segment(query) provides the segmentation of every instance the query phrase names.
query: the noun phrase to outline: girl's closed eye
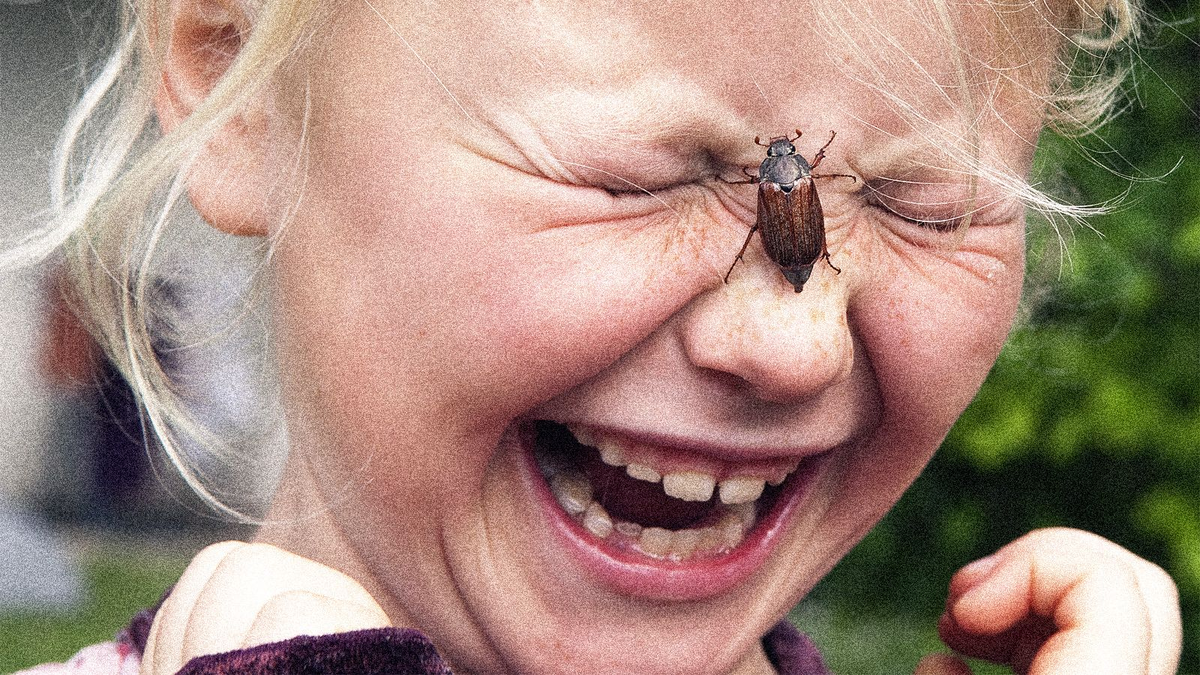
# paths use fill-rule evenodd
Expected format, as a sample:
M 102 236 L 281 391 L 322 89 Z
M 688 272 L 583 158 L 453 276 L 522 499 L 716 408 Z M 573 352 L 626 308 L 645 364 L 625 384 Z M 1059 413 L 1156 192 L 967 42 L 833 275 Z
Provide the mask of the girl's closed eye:
M 652 183 L 640 184 L 617 177 L 622 186 L 597 185 L 597 187 L 616 199 L 653 199 L 667 193 L 694 184 L 690 182 L 683 182 L 660 184 Z
M 622 200 L 635 199 L 656 199 L 667 193 L 695 184 L 695 182 L 686 178 L 679 179 L 673 178 L 647 178 L 639 180 L 635 180 L 616 173 L 609 173 L 595 167 L 585 167 L 588 171 L 602 174 L 599 178 L 588 182 L 587 186 L 601 190 L 611 197 Z
M 600 160 L 589 163 L 564 160 L 558 161 L 572 171 L 572 176 L 568 182 L 601 190 L 613 197 L 622 199 L 635 198 L 654 198 L 663 194 L 702 183 L 705 176 L 704 171 L 685 162 L 642 163 L 625 161 L 617 163 L 606 162 Z M 611 164 L 607 169 L 603 164 Z
M 874 178 L 865 181 L 861 193 L 862 199 L 890 224 L 903 228 L 907 234 L 923 244 L 940 245 L 944 236 L 959 233 L 964 226 L 979 226 L 998 225 L 1017 222 L 1023 211 L 1019 200 L 965 181 L 925 181 L 889 178 Z

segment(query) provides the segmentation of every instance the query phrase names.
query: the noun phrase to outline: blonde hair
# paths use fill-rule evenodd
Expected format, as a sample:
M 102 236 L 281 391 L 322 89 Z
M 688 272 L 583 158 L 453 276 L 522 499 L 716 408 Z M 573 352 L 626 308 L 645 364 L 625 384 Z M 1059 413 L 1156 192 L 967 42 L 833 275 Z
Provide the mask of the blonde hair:
M 992 62 L 964 50 L 958 34 L 972 26 L 958 26 L 944 0 L 900 0 L 910 14 L 922 17 L 931 28 L 927 36 L 954 64 L 958 82 L 936 84 L 938 103 L 956 108 L 965 128 L 954 128 L 922 111 L 930 91 L 919 83 L 906 90 L 893 73 L 906 66 L 925 72 L 917 57 L 906 53 L 888 27 L 880 25 L 855 2 L 828 4 L 818 17 L 827 40 L 851 45 L 855 61 L 851 66 L 861 83 L 887 102 L 925 147 L 936 148 L 941 158 L 938 168 L 970 177 L 973 205 L 978 181 L 988 181 L 1023 202 L 1031 213 L 1047 220 L 1065 253 L 1064 234 L 1072 231 L 1071 226 L 1108 210 L 1113 204 L 1080 205 L 1063 202 L 1006 168 L 981 159 L 980 137 L 989 115 L 1002 116 L 993 104 L 1007 91 L 1041 104 L 1043 125 L 1066 137 L 1083 136 L 1101 127 L 1113 110 L 1129 71 L 1129 62 L 1114 58 L 1116 51 L 1137 39 L 1142 15 L 1136 0 L 1023 0 L 989 3 L 989 32 Z M 1027 34 L 1041 28 L 1052 31 L 1061 44 L 1043 81 L 1030 80 L 1027 73 L 1038 65 L 1040 43 Z M 958 226 L 958 238 L 963 237 L 971 219 L 971 210 Z M 982 90 L 988 100 L 976 100 Z
M 57 146 L 52 219 L 0 256 L 0 268 L 37 261 L 63 248 L 72 285 L 71 297 L 78 314 L 135 391 L 146 424 L 189 486 L 214 508 L 241 520 L 247 516 L 222 502 L 184 449 L 186 439 L 197 439 L 211 448 L 220 445 L 191 415 L 156 352 L 151 329 L 163 325 L 154 316 L 151 264 L 181 195 L 189 165 L 209 141 L 240 109 L 291 62 L 317 24 L 318 0 L 259 0 L 236 57 L 205 101 L 169 135 L 157 137 L 153 103 L 169 44 L 155 37 L 169 35 L 170 0 L 131 0 L 122 4 L 121 39 L 75 108 Z M 1067 38 L 1049 91 L 1037 94 L 1046 104 L 1046 121 L 1056 128 L 1077 133 L 1094 129 L 1110 110 L 1126 72 L 1105 66 L 1107 53 L 1136 37 L 1140 14 L 1134 0 L 1076 0 L 1057 14 L 1040 0 L 1027 0 L 993 9 L 1000 22 L 1008 8 L 1042 11 Z M 1034 210 L 1075 219 L 1095 210 L 1059 203 L 1028 184 L 1024 178 L 995 173 L 986 177 L 1001 181 Z M 856 3 L 845 3 L 843 12 L 826 14 L 826 27 L 857 43 L 857 51 L 865 55 L 887 45 L 886 36 L 845 30 L 845 18 L 857 14 Z M 870 84 L 909 117 L 920 118 L 914 107 L 887 82 L 887 69 L 872 61 L 868 68 Z M 945 0 L 912 0 L 915 9 L 932 12 L 953 47 L 955 30 Z M 958 142 L 959 153 L 970 166 L 975 149 Z M 960 60 L 957 67 L 964 73 L 973 65 Z
M 154 119 L 154 101 L 169 44 L 156 36 L 170 35 L 170 0 L 147 0 L 122 4 L 119 42 L 72 112 L 56 147 L 52 199 L 53 217 L 47 226 L 30 233 L 0 257 L 0 268 L 39 261 L 62 248 L 70 287 L 68 301 L 132 389 L 142 412 L 142 421 L 190 488 L 215 509 L 241 520 L 247 517 L 218 498 L 185 448 L 189 439 L 214 450 L 223 445 L 190 415 L 184 400 L 170 378 L 151 335 L 171 328 L 171 318 L 157 313 L 152 263 L 183 191 L 188 168 L 207 142 L 282 68 L 305 39 L 315 17 L 316 0 L 264 0 L 254 9 L 254 29 L 242 37 L 241 51 L 204 102 L 170 134 L 160 136 Z

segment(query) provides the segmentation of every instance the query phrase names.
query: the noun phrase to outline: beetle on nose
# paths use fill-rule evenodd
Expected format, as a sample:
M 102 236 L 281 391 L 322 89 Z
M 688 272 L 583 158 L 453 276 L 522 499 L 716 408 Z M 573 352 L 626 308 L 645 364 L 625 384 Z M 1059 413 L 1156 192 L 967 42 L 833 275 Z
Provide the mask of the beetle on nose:
M 767 157 L 760 163 L 758 174 L 744 181 L 724 181 L 734 183 L 755 183 L 759 184 L 756 219 L 744 243 L 724 278 L 726 284 L 737 262 L 741 260 L 755 233 L 759 232 L 767 255 L 780 269 L 787 281 L 792 284 L 796 293 L 800 293 L 818 261 L 822 259 L 839 274 L 841 270 L 832 264 L 827 247 L 823 212 L 814 179 L 843 177 L 856 181 L 854 176 L 846 174 L 814 174 L 813 170 L 823 161 L 825 152 L 836 136 L 833 131 L 829 140 L 816 154 L 811 163 L 797 153 L 794 143 L 803 133 L 797 129 L 795 137 L 774 137 L 767 144 L 755 137 L 755 143 L 767 148 Z

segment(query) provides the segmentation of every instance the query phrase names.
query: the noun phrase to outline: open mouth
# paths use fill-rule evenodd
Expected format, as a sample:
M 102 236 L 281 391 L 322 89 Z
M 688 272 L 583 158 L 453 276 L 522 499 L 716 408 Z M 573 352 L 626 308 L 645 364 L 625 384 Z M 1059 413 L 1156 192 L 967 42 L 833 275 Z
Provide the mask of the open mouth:
M 594 429 L 540 420 L 532 423 L 532 448 L 536 465 L 562 511 L 607 550 L 669 563 L 693 563 L 722 558 L 741 546 L 749 534 L 777 504 L 800 465 L 799 459 L 772 459 L 733 463 L 645 444 Z

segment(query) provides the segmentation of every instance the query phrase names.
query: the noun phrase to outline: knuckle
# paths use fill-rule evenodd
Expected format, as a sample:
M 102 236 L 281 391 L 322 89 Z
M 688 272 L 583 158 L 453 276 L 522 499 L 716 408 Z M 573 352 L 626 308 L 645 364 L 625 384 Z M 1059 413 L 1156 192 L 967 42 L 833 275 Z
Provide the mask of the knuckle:
M 1059 526 L 1054 526 L 1033 530 L 1012 543 L 1018 547 L 1054 551 L 1086 551 L 1092 553 L 1098 553 L 1117 547 L 1112 542 L 1093 533 L 1074 528 Z
M 193 559 L 188 568 L 216 567 L 249 545 L 244 542 L 236 541 L 226 541 L 212 544 L 201 550 Z
M 1137 571 L 1139 578 L 1139 584 L 1168 601 L 1175 606 L 1179 606 L 1179 594 L 1176 582 L 1166 570 L 1154 563 L 1138 558 L 1139 565 Z
M 302 614 L 321 611 L 331 600 L 310 590 L 296 589 L 288 589 L 272 595 L 262 606 L 259 611 L 260 616 L 266 614 L 283 616 L 291 614 Z

